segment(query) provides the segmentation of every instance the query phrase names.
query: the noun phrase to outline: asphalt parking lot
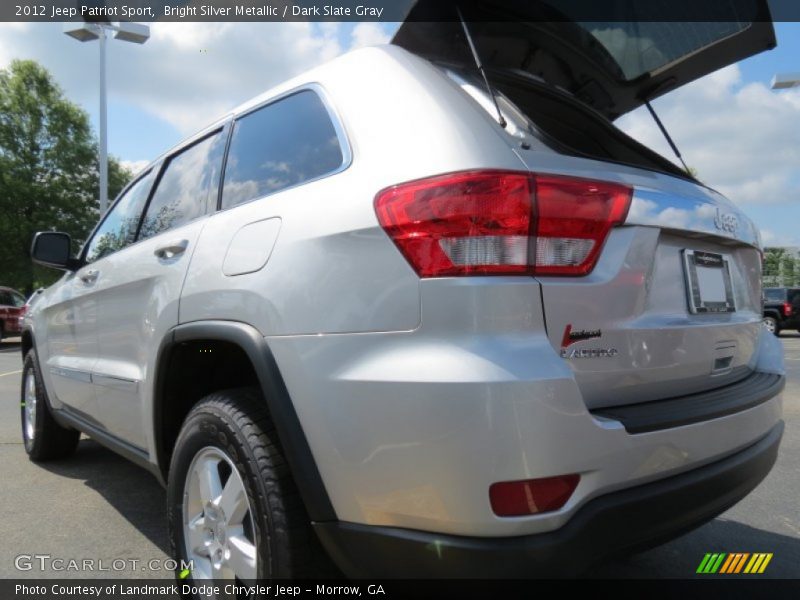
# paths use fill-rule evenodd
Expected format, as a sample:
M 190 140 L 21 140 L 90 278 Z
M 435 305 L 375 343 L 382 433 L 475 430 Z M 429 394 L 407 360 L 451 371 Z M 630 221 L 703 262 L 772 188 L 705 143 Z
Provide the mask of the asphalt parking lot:
M 164 491 L 151 475 L 88 439 L 82 440 L 73 458 L 38 466 L 27 459 L 20 439 L 19 388 L 21 361 L 18 342 L 10 340 L 0 343 L 0 421 L 0 505 L 5 516 L 0 525 L 6 543 L 0 545 L 0 577 L 88 577 L 92 573 L 46 570 L 19 571 L 14 567 L 18 555 L 43 555 L 67 559 L 101 558 L 106 568 L 117 567 L 121 569 L 95 573 L 99 577 L 172 577 L 172 572 L 147 570 L 148 561 L 168 559 Z M 656 549 L 597 567 L 588 576 L 602 578 L 690 578 L 706 552 L 767 552 L 775 554 L 763 577 L 800 578 L 800 364 L 800 333 L 782 335 L 786 352 L 788 379 L 784 399 L 786 429 L 777 465 L 758 489 L 735 507 L 699 529 Z

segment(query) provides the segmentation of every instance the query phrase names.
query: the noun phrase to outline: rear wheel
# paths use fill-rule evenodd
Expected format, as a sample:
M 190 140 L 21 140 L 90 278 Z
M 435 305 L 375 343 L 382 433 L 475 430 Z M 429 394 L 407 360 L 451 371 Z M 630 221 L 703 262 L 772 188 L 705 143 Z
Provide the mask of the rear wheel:
M 23 365 L 21 399 L 21 415 L 22 433 L 25 449 L 31 459 L 35 461 L 43 461 L 66 457 L 73 453 L 79 442 L 80 432 L 70 428 L 63 427 L 56 422 L 51 413 L 45 389 L 41 377 L 35 350 L 30 350 L 25 357 Z
M 764 325 L 767 330 L 777 336 L 778 336 L 780 332 L 777 321 L 775 318 L 767 316 L 769 317 L 764 317 L 763 322 Z
M 178 437 L 171 461 L 167 491 L 170 535 L 173 555 L 178 561 L 192 561 L 191 577 L 196 581 L 206 580 L 307 577 L 322 574 L 320 567 L 325 561 L 285 459 L 261 394 L 256 389 L 242 388 L 211 394 L 199 402 L 189 413 Z

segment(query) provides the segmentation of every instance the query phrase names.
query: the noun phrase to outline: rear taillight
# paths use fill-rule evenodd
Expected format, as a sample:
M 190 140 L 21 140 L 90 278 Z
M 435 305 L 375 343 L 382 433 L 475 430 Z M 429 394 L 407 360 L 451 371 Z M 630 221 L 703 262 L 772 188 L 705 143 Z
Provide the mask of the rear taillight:
M 624 221 L 630 204 L 632 189 L 619 184 L 548 175 L 500 171 L 472 171 L 444 175 L 399 185 L 381 191 L 376 197 L 375 206 L 379 222 L 420 277 L 525 274 L 580 276 L 591 272 L 610 229 Z
M 580 476 L 576 474 L 529 480 L 500 482 L 491 485 L 489 490 L 490 502 L 493 511 L 497 516 L 506 517 L 520 516 L 543 513 L 559 509 L 568 501 L 578 484 Z
M 788 317 L 792 315 L 793 308 L 791 303 L 787 302 L 783 302 L 784 316 Z

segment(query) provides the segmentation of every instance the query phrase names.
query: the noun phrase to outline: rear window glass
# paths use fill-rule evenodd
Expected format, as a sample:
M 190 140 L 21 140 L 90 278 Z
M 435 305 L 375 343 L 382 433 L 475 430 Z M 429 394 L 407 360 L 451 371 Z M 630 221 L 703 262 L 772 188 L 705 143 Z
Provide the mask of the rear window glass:
M 779 289 L 765 289 L 764 292 L 765 299 L 769 301 L 783 301 L 785 298 L 785 290 Z
M 670 23 L 641 21 L 637 22 L 596 22 L 580 24 L 605 50 L 619 67 L 623 79 L 632 80 L 644 74 L 667 66 L 713 44 L 738 33 L 750 27 L 750 22 L 674 22 Z
M 336 170 L 342 165 L 344 157 L 334 125 L 320 97 L 313 91 L 305 90 L 274 102 L 243 117 L 236 122 L 225 170 L 222 206 L 228 208 L 322 176 Z
M 608 120 L 579 102 L 566 97 L 545 84 L 531 84 L 531 80 L 520 81 L 513 76 L 496 73 L 493 82 L 494 90 L 499 92 L 497 100 L 509 124 L 508 131 L 514 135 L 514 129 L 526 130 L 558 153 L 616 162 L 687 178 L 686 173 L 669 161 L 641 144 L 623 132 Z M 496 112 L 482 82 L 474 75 L 446 68 L 444 72 L 478 103 L 495 118 Z

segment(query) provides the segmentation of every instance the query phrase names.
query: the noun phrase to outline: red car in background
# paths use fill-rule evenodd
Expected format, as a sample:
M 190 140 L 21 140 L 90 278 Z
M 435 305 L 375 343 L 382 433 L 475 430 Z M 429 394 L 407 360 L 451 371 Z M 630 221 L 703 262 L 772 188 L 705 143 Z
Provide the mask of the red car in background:
M 13 289 L 5 287 L 0 287 L 0 340 L 8 336 L 15 336 L 19 334 L 21 330 L 20 318 L 24 315 L 26 308 L 26 299 L 21 293 Z

